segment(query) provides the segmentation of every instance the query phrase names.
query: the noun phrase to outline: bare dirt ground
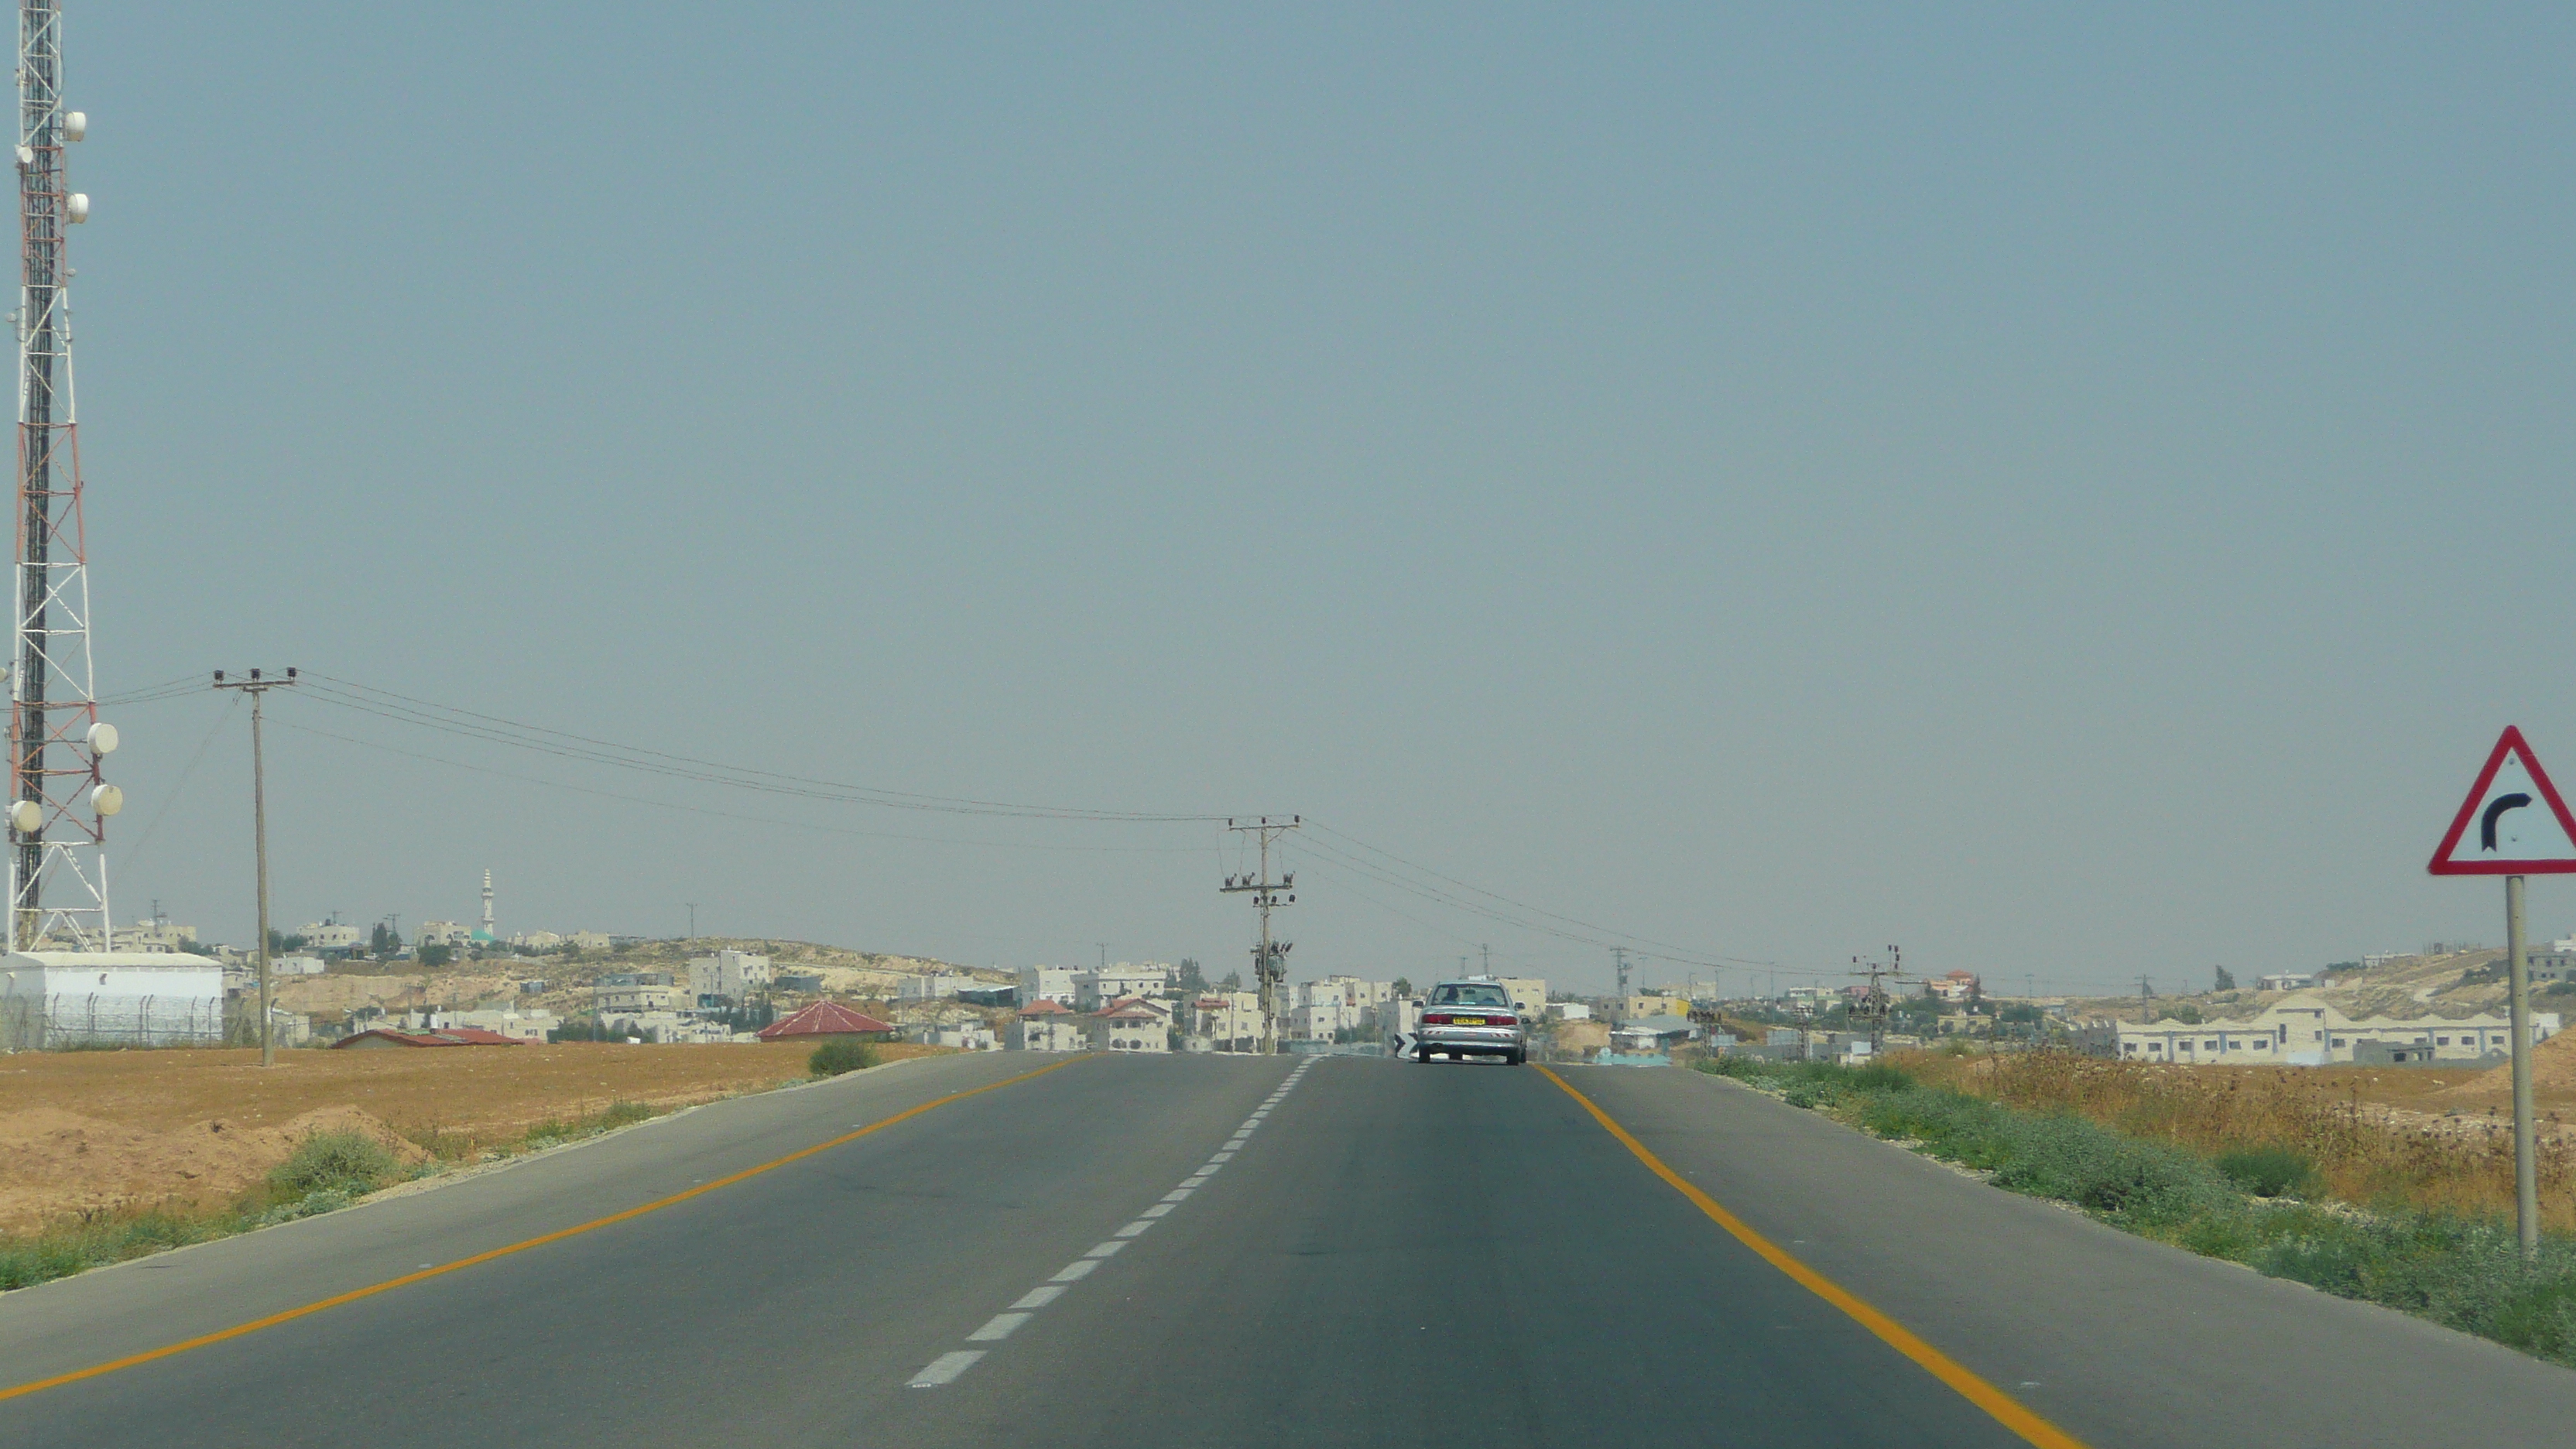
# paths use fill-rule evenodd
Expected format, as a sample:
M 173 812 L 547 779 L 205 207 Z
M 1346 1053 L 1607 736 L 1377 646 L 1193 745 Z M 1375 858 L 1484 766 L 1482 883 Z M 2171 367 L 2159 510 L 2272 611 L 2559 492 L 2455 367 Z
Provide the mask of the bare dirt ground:
M 254 1184 L 310 1130 L 344 1126 L 370 1131 L 413 1162 L 427 1157 L 418 1140 L 504 1140 L 539 1122 L 590 1115 L 622 1100 L 667 1109 L 803 1080 L 812 1043 L 645 1046 L 570 1043 L 539 1047 L 279 1052 L 276 1068 L 260 1069 L 255 1049 L 23 1053 L 0 1057 L 0 1230 L 23 1233 L 68 1216 L 170 1203 L 216 1207 Z M 896 1043 L 878 1049 L 889 1060 L 940 1050 Z

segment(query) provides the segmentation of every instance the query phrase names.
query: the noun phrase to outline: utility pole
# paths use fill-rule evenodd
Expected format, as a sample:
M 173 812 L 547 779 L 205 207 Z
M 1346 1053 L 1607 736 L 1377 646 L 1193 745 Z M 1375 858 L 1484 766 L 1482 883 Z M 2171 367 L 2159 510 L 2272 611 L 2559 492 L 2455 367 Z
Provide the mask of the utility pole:
M 2137 977 L 2141 999 L 2141 1024 L 2153 1024 L 2153 1001 L 2149 978 L 2142 973 Z
M 1630 994 L 1631 974 L 1628 959 L 1628 949 L 1624 947 L 1613 947 L 1617 995 L 1621 1001 L 1617 1014 L 1620 1018 L 1624 1018 L 1627 998 Z
M 1256 836 L 1260 864 L 1257 876 L 1228 876 L 1220 893 L 1249 893 L 1258 912 L 1260 940 L 1254 951 L 1261 1018 L 1260 1054 L 1275 1054 L 1278 1046 L 1277 1018 L 1280 986 L 1285 974 L 1284 961 L 1293 943 L 1274 942 L 1271 931 L 1271 911 L 1282 905 L 1294 903 L 1292 871 L 1276 882 L 1270 878 L 1268 860 L 1271 844 L 1282 834 L 1300 827 L 1301 817 L 1292 815 L 1290 822 L 1278 823 L 1265 816 L 1247 825 L 1228 819 L 1227 830 Z
M 1481 974 L 1491 977 L 1491 948 L 1489 944 L 1480 944 L 1478 949 L 1481 954 Z
M 1098 953 L 1099 969 L 1105 973 L 1106 959 L 1105 961 L 1106 947 L 1106 942 L 1095 942 Z
M 696 935 L 695 913 L 699 904 L 695 902 L 685 902 L 688 914 L 688 929 L 689 939 L 694 940 Z
M 1892 1011 L 1892 1001 L 1880 984 L 1882 979 L 1895 979 L 1902 976 L 1900 948 L 1891 944 L 1887 949 L 1891 955 L 1888 963 L 1864 963 L 1856 955 L 1853 960 L 1856 969 L 1850 974 L 1868 977 L 1868 989 L 1852 1014 L 1868 1020 L 1873 1061 L 1883 1049 L 1886 1023 Z
M 261 670 L 253 669 L 246 680 L 227 682 L 223 671 L 214 671 L 213 684 L 216 688 L 246 691 L 252 699 L 252 734 L 254 750 L 254 823 L 257 891 L 257 965 L 259 996 L 261 1065 L 269 1068 L 275 1065 L 272 1012 L 268 863 L 266 845 L 264 794 L 264 694 L 271 688 L 294 685 L 299 670 L 289 667 L 284 679 L 265 679 Z

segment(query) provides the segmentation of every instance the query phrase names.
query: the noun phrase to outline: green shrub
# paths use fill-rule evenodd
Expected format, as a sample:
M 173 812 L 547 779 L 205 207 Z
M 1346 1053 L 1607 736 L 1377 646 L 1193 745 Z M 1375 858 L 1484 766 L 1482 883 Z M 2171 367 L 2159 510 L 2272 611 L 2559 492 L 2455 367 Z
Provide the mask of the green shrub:
M 835 1040 L 818 1045 L 809 1060 L 809 1072 L 816 1077 L 830 1077 L 873 1067 L 878 1064 L 878 1056 L 872 1044 L 857 1041 Z
M 2215 1157 L 2213 1165 L 2238 1188 L 2258 1198 L 2273 1198 L 2300 1195 L 2312 1187 L 2316 1179 L 2314 1165 L 2306 1155 L 2291 1148 L 2276 1145 L 2230 1151 Z
M 633 1101 L 619 1100 L 612 1103 L 596 1117 L 596 1125 L 601 1130 L 627 1125 L 651 1119 L 656 1114 L 649 1105 Z
M 380 1187 L 399 1175 L 400 1165 L 388 1147 L 363 1132 L 336 1128 L 309 1134 L 286 1160 L 268 1173 L 267 1183 L 272 1197 L 282 1202 L 297 1202 L 325 1191 L 352 1198 Z

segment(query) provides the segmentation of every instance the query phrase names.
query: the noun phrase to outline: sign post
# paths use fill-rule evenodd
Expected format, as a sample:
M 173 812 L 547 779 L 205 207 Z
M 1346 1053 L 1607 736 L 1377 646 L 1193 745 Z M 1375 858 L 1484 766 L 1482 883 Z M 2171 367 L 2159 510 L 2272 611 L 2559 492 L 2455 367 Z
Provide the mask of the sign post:
M 2527 875 L 2576 873 L 2576 821 L 2516 727 L 2505 728 L 2427 868 L 2434 875 L 2505 875 L 2517 1236 L 2524 1257 L 2538 1253 L 2539 1229 L 2532 1065 L 2534 1044 L 2530 1008 L 2524 901 Z

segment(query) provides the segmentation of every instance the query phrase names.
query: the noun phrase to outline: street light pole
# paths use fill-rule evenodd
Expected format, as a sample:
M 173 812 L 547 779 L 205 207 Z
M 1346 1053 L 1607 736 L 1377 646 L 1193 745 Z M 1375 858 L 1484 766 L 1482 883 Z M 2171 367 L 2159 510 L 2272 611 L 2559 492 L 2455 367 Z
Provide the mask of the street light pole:
M 264 794 L 264 694 L 268 689 L 295 683 L 298 670 L 289 667 L 283 680 L 264 679 L 262 670 L 252 669 L 247 680 L 227 682 L 223 670 L 213 673 L 214 688 L 243 690 L 252 698 L 252 730 L 254 761 L 254 826 L 257 888 L 257 962 L 261 1066 L 274 1067 L 268 864 L 266 845 Z

